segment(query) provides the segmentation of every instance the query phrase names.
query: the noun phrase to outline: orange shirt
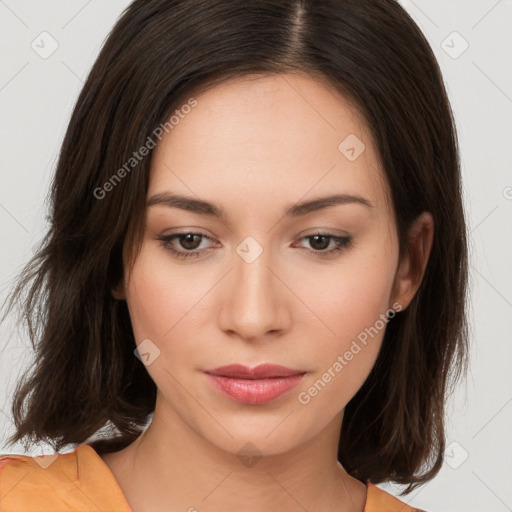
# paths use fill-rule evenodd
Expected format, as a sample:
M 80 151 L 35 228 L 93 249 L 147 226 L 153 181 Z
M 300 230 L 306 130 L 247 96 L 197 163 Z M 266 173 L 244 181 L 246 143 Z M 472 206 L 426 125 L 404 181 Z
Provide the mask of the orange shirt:
M 93 448 L 86 444 L 80 444 L 73 452 L 51 456 L 33 457 L 26 455 L 5 455 L 0 458 L 0 512 L 90 512 L 94 511 L 117 512 L 132 512 L 113 474 Z M 364 512 L 414 512 L 415 510 L 375 485 L 367 481 L 367 499 Z

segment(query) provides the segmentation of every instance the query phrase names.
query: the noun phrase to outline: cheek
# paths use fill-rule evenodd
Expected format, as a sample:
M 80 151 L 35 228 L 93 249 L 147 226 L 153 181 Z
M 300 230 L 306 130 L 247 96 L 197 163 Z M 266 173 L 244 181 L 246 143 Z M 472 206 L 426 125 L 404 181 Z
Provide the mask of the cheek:
M 309 342 L 304 345 L 305 360 L 316 362 L 312 376 L 302 389 L 305 394 L 299 397 L 299 402 L 304 404 L 313 402 L 334 414 L 343 407 L 355 395 L 366 379 L 377 359 L 388 322 L 386 315 L 391 307 L 391 296 L 397 253 L 390 245 L 384 258 L 381 251 L 359 251 L 355 257 L 347 257 L 339 266 L 332 266 L 325 275 L 317 274 L 316 279 L 307 279 L 303 284 L 303 293 L 308 299 L 308 305 L 315 314 L 315 318 L 311 320 L 308 338 L 314 338 L 314 343 Z
M 187 407 L 187 396 L 179 392 L 180 386 L 176 387 L 176 377 L 179 382 L 186 380 L 183 373 L 190 369 L 183 366 L 183 361 L 193 362 L 197 353 L 195 346 L 201 338 L 194 330 L 199 323 L 197 316 L 199 311 L 198 303 L 207 292 L 207 288 L 200 285 L 200 281 L 191 279 L 190 273 L 171 268 L 168 255 L 161 248 L 148 245 L 143 247 L 131 272 L 126 291 L 128 308 L 136 343 L 146 350 L 151 355 L 145 368 L 160 390 L 173 390 L 174 403 L 181 402 L 183 407 Z M 145 342 L 148 338 L 152 343 Z
M 172 336 L 180 322 L 187 321 L 187 314 L 198 300 L 199 289 L 187 278 L 179 270 L 174 272 L 170 271 L 169 258 L 161 248 L 144 245 L 130 274 L 130 278 L 127 288 L 127 301 L 135 337 L 138 342 L 146 338 L 153 339 L 158 346 Z
M 340 260 L 340 264 L 327 267 L 316 274 L 307 278 L 302 281 L 302 296 L 307 298 L 308 305 L 317 318 L 321 319 L 324 325 L 320 332 L 332 340 L 337 339 L 342 344 L 358 335 L 361 331 L 374 325 L 381 315 L 386 313 L 390 306 L 395 267 L 395 258 L 391 249 L 389 257 L 384 258 L 370 251 L 355 253 L 344 260 Z

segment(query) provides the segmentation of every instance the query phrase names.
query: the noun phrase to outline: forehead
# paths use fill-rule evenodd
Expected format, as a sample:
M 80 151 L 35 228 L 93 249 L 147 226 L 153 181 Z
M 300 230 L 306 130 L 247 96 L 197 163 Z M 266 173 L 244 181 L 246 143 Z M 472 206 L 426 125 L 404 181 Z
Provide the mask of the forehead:
M 193 108 L 183 110 L 177 123 L 163 137 L 153 155 L 149 192 L 149 196 L 169 190 L 209 199 L 216 203 L 226 202 L 243 207 L 256 202 L 263 208 L 268 208 L 267 200 L 285 204 L 312 196 L 335 192 L 364 195 L 377 206 L 386 203 L 386 189 L 376 152 L 364 119 L 350 103 L 329 86 L 306 75 L 282 74 L 278 75 L 254 75 L 227 81 L 194 96 L 197 103 Z M 254 205 L 254 214 L 258 208 Z

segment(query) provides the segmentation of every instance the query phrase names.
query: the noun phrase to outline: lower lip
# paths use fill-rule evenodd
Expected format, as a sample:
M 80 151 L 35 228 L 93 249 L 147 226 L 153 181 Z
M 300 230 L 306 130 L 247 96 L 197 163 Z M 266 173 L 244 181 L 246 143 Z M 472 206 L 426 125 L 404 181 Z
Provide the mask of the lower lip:
M 210 383 L 218 390 L 226 396 L 238 402 L 246 404 L 263 404 L 268 403 L 278 398 L 288 391 L 297 386 L 303 378 L 305 374 L 299 374 L 287 377 L 282 377 L 259 379 L 249 379 L 233 378 L 215 375 L 206 374 Z

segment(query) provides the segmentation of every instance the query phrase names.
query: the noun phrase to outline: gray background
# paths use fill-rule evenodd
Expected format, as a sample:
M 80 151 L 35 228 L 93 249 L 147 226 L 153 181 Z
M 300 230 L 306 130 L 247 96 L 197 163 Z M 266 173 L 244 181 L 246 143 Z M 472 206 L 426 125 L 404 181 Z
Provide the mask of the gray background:
M 461 150 L 465 200 L 471 235 L 471 367 L 468 377 L 449 402 L 447 432 L 448 448 L 443 468 L 436 478 L 401 500 L 433 512 L 512 511 L 512 374 L 510 370 L 512 318 L 512 170 L 512 0 L 402 0 L 403 4 L 429 39 L 441 66 L 456 118 Z M 106 36 L 119 15 L 129 2 L 125 0 L 0 0 L 0 247 L 0 300 L 4 301 L 13 279 L 44 234 L 48 185 L 72 108 L 83 82 Z M 5 439 L 13 428 L 10 412 L 11 393 L 19 374 L 25 371 L 32 360 L 29 342 L 15 327 L 12 320 L 0 326 L 0 453 L 24 453 L 21 444 L 6 448 Z M 398 486 L 380 485 L 395 495 L 402 489 Z M 43 446 L 31 456 L 51 452 Z

